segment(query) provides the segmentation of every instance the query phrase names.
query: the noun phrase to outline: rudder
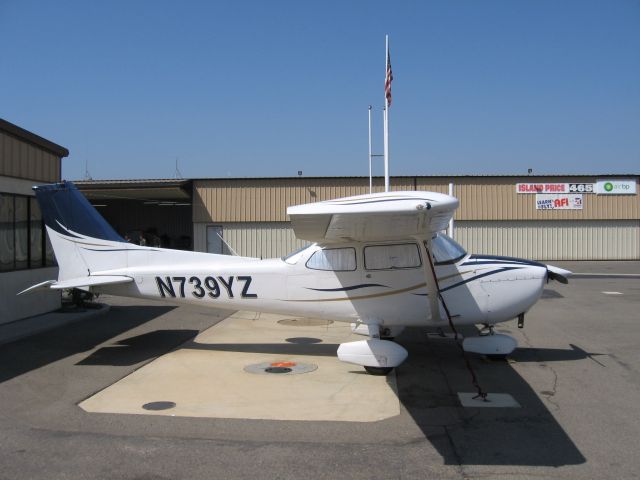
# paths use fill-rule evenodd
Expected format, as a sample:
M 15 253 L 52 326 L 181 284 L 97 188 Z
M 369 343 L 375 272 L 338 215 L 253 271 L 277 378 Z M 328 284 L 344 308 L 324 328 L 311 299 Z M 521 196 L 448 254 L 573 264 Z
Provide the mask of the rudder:
M 96 270 L 103 270 L 107 267 L 114 268 L 125 267 L 127 263 L 126 254 L 129 245 L 106 221 L 87 200 L 72 182 L 58 183 L 33 187 L 41 210 L 46 227 L 59 267 L 59 281 L 89 276 Z

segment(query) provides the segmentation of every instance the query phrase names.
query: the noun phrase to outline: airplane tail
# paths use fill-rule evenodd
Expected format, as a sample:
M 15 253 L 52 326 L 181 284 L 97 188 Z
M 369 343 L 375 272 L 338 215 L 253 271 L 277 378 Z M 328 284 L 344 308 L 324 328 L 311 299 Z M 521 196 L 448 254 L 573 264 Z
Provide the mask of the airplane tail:
M 214 262 L 218 265 L 258 260 L 247 257 L 234 257 L 205 253 L 157 248 L 129 243 L 117 233 L 87 200 L 71 181 L 33 187 L 43 215 L 47 232 L 53 248 L 59 268 L 58 279 L 46 281 L 24 290 L 19 294 L 45 289 L 81 288 L 87 290 L 95 287 L 134 282 L 132 271 L 154 265 L 163 268 L 172 263 L 179 262 L 186 264 L 201 265 L 205 262 Z
M 138 247 L 128 243 L 112 228 L 79 191 L 71 181 L 34 187 L 35 192 L 59 268 L 58 282 L 51 280 L 27 289 L 23 292 L 44 288 L 72 288 L 130 282 L 132 278 L 119 275 L 109 275 L 102 272 L 127 267 L 127 253 L 129 249 Z M 101 272 L 96 276 L 93 272 Z
M 63 235 L 71 235 L 77 237 L 87 237 L 124 243 L 125 241 L 106 221 L 80 192 L 72 182 L 63 182 L 59 183 L 33 187 L 47 227 Z

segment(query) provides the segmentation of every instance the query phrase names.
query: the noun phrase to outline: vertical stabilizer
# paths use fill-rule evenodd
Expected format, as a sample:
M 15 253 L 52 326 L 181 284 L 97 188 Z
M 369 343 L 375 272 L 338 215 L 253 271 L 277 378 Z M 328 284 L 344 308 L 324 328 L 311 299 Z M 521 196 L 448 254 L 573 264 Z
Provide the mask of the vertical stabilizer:
M 80 192 L 72 182 L 61 182 L 61 183 L 38 186 L 33 188 L 40 206 L 46 226 L 62 234 L 88 237 L 119 242 L 126 242 L 103 218 Z
M 109 267 L 114 268 L 125 267 L 127 262 L 126 252 L 129 245 L 105 220 L 86 199 L 71 181 L 34 187 L 37 199 L 41 209 L 46 227 L 59 267 L 59 281 L 88 276 L 96 269 L 104 269 L 104 266 L 95 261 L 96 257 L 95 252 L 109 251 Z

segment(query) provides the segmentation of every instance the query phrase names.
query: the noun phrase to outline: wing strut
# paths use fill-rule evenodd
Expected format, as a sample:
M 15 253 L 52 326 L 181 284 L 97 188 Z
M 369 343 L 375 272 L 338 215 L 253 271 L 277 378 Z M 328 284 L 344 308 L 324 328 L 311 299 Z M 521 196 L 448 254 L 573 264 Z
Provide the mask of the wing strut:
M 440 302 L 443 308 L 450 327 L 454 334 L 454 339 L 461 351 L 472 380 L 472 384 L 476 388 L 477 394 L 473 399 L 480 398 L 484 401 L 487 401 L 487 393 L 483 390 L 478 381 L 477 377 L 468 357 L 459 339 L 458 333 L 453 323 L 450 311 L 445 301 L 440 289 L 431 253 L 432 249 L 432 238 L 427 238 L 420 241 L 424 255 L 428 260 L 425 264 L 425 275 L 432 320 L 438 321 L 443 319 L 440 313 Z

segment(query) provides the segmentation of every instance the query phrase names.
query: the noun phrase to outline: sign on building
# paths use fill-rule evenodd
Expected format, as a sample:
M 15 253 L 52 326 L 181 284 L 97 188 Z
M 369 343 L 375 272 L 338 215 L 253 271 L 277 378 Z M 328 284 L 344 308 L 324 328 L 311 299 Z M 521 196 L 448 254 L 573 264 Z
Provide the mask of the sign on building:
M 546 193 L 594 193 L 594 184 L 590 183 L 516 183 L 516 189 L 517 193 L 535 194 Z
M 608 179 L 604 180 L 597 180 L 595 187 L 595 192 L 600 195 L 603 194 L 615 195 L 636 194 L 636 181 L 633 179 Z
M 583 201 L 582 194 L 536 194 L 536 209 L 541 210 L 583 210 Z
M 592 183 L 569 183 L 569 190 L 567 190 L 571 193 L 594 193 L 594 184 Z
M 569 193 L 569 184 L 565 183 L 516 183 L 516 189 L 517 193 L 533 194 L 544 193 Z

